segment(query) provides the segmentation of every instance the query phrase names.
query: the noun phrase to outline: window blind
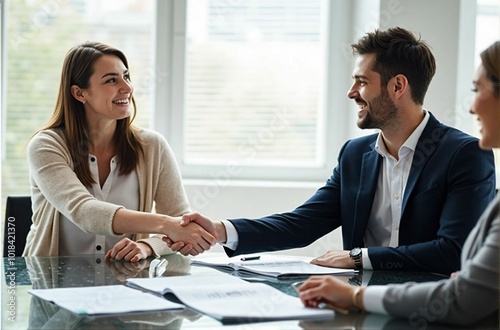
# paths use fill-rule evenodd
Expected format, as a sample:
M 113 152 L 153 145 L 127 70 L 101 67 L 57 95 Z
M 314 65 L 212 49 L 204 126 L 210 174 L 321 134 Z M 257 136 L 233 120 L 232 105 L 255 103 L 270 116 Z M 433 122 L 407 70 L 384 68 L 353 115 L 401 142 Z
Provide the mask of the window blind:
M 2 46 L 6 52 L 5 107 L 3 117 L 6 121 L 3 144 L 4 148 L 2 164 L 2 196 L 17 194 L 29 194 L 29 169 L 26 154 L 26 147 L 31 136 L 46 123 L 53 112 L 57 96 L 63 59 L 70 48 L 86 41 L 99 41 L 118 48 L 124 52 L 128 59 L 138 107 L 138 114 L 135 123 L 143 127 L 149 126 L 154 98 L 154 85 L 148 84 L 154 63 L 154 31 L 155 25 L 154 0 L 131 0 L 121 1 L 77 0 L 69 1 L 13 0 L 5 2 L 5 11 L 4 15 L 6 31 Z
M 269 166 L 310 165 L 320 161 L 321 153 L 323 106 L 323 84 L 325 68 L 325 1 L 250 0 L 246 1 L 189 1 L 187 9 L 187 34 L 184 161 L 190 164 L 223 164 L 229 161 L 235 161 L 242 165 L 264 165 Z

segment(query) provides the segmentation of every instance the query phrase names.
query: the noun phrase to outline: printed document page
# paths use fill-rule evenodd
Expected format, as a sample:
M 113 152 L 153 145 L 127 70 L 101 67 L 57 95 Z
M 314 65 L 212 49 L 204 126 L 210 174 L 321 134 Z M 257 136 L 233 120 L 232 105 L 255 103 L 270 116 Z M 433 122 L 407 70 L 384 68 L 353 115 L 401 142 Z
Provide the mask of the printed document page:
M 32 289 L 27 292 L 42 299 L 51 302 L 76 314 L 85 315 L 101 315 L 166 310 L 177 310 L 186 308 L 183 305 L 168 301 L 162 297 L 157 296 L 122 285 L 112 285 L 108 286 L 84 287 L 57 288 L 45 289 Z
M 303 277 L 313 275 L 325 275 L 329 274 L 346 275 L 351 275 L 356 274 L 356 270 L 352 269 L 346 269 L 320 266 L 312 264 L 303 260 L 292 258 L 294 257 L 285 257 L 269 255 L 263 255 L 254 260 L 255 257 L 232 257 L 194 258 L 190 261 L 192 265 L 199 265 L 220 268 L 225 270 L 230 269 L 240 271 L 244 271 L 262 275 L 280 278 L 293 277 Z
M 157 278 L 143 278 L 126 280 L 129 285 L 136 286 L 155 292 L 172 293 L 182 302 L 193 309 L 226 323 L 256 322 L 263 321 L 295 319 L 326 318 L 333 318 L 333 310 L 310 308 L 304 306 L 299 298 L 288 295 L 268 285 L 260 283 L 249 283 L 231 275 L 221 274 L 220 275 L 180 276 Z

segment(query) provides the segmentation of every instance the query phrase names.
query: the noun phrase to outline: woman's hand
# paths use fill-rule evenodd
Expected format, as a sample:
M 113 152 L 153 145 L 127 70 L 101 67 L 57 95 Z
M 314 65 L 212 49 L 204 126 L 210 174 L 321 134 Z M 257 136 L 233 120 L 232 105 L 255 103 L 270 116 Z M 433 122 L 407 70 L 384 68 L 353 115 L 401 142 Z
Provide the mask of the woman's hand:
M 193 222 L 194 222 L 206 230 L 210 234 L 215 237 L 216 241 L 219 241 L 219 239 L 215 225 L 213 221 L 206 217 L 198 213 L 189 213 L 185 214 L 181 217 L 180 226 L 186 226 Z M 164 236 L 162 241 L 166 242 L 169 248 L 180 253 L 185 256 L 190 255 L 197 255 L 200 253 L 195 249 L 193 249 L 193 244 L 187 244 L 183 241 L 176 241 L 172 239 L 168 236 Z
M 211 248 L 217 241 L 214 228 L 210 220 L 207 220 L 207 223 L 199 224 L 195 221 L 188 221 L 182 217 L 173 218 L 170 224 L 167 236 L 171 242 L 177 242 L 178 248 L 173 251 L 179 250 L 183 247 L 187 247 L 187 251 L 192 255 L 197 255 Z M 208 226 L 207 230 L 203 225 Z M 210 223 L 211 227 L 207 224 Z
M 152 255 L 153 252 L 151 248 L 148 244 L 141 242 L 137 242 L 133 241 L 128 238 L 124 238 L 114 245 L 114 247 L 106 253 L 105 258 L 108 259 L 122 260 L 134 262 L 144 259 Z
M 129 278 L 133 278 L 143 271 L 149 267 L 150 263 L 150 259 L 143 259 L 136 262 L 125 262 L 110 260 L 106 260 L 106 265 L 109 267 L 115 278 L 121 282 L 125 282 Z
M 298 288 L 300 298 L 305 306 L 316 307 L 321 303 L 326 303 L 339 308 L 350 310 L 359 307 L 354 305 L 353 293 L 356 287 L 348 284 L 332 276 L 312 276 Z

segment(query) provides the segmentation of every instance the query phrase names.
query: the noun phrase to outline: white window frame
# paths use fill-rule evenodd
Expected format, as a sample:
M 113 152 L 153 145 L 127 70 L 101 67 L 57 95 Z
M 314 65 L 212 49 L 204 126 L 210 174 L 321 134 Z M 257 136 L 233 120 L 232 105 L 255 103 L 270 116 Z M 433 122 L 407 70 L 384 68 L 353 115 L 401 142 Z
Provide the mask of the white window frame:
M 250 167 L 232 168 L 230 164 L 225 166 L 188 165 L 183 161 L 184 111 L 184 68 L 186 33 L 186 0 L 157 0 L 156 52 L 155 83 L 156 88 L 155 99 L 155 108 L 152 112 L 151 127 L 161 133 L 167 138 L 175 153 L 184 178 L 189 179 L 218 179 L 253 180 L 303 182 L 324 182 L 331 174 L 332 169 L 336 165 L 338 152 L 347 139 L 367 134 L 372 132 L 360 130 L 356 127 L 356 105 L 345 96 L 351 84 L 351 72 L 354 60 L 351 55 L 349 44 L 370 28 L 376 27 L 378 23 L 372 12 L 376 12 L 380 1 L 360 0 L 356 2 L 329 0 L 328 20 L 328 51 L 326 57 L 326 76 L 324 106 L 326 110 L 322 119 L 324 144 L 323 145 L 324 162 L 321 166 L 314 168 L 298 168 Z M 0 107 L 5 110 L 5 88 L 6 79 L 4 69 L 5 65 L 5 50 L 0 46 Z M 4 20 L 4 2 L 0 0 L 0 43 L 6 42 Z M 5 120 L 1 121 L 1 157 L 5 158 Z M 2 110 L 1 117 L 4 119 L 5 114 Z M 372 5 L 374 10 L 367 10 Z M 234 175 L 235 171 L 241 175 Z
M 326 80 L 323 107 L 329 111 L 323 111 L 318 137 L 324 140 L 321 145 L 324 149 L 319 151 L 323 160 L 318 167 L 294 167 L 293 164 L 287 167 L 268 167 L 244 166 L 229 162 L 223 166 L 186 164 L 183 157 L 184 142 L 185 72 L 186 38 L 186 13 L 187 4 L 185 0 L 157 1 L 157 64 L 159 72 L 168 72 L 165 79 L 157 79 L 156 100 L 153 128 L 163 134 L 169 142 L 177 158 L 184 179 L 234 180 L 323 181 L 329 177 L 336 162 L 337 154 L 350 132 L 349 126 L 352 119 L 347 113 L 352 107 L 346 95 L 351 81 L 352 56 L 345 50 L 351 40 L 348 15 L 350 8 L 350 2 L 342 1 L 328 1 L 327 20 L 327 31 L 332 33 L 327 33 Z M 345 45 L 345 48 L 334 47 L 330 45 Z M 345 35 L 341 35 L 342 30 Z

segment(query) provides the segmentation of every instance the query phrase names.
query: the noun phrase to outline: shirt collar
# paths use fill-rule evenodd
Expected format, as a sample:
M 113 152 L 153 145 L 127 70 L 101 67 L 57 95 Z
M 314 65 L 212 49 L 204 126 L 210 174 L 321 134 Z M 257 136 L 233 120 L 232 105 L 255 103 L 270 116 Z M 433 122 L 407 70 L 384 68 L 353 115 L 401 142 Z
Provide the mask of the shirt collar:
M 407 139 L 400 148 L 397 155 L 401 155 L 404 150 L 410 151 L 415 151 L 418 141 L 423 131 L 429 120 L 430 116 L 428 111 L 424 109 L 425 114 L 423 119 L 417 127 Z M 382 136 L 381 132 L 379 132 L 375 145 L 375 149 L 378 153 L 384 157 L 388 157 L 390 155 L 387 150 Z

